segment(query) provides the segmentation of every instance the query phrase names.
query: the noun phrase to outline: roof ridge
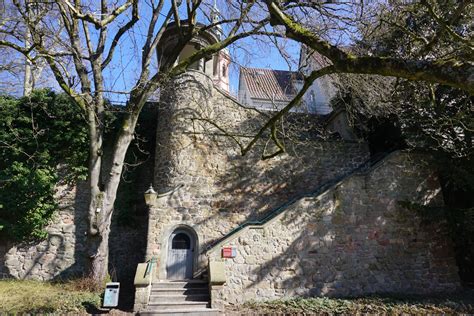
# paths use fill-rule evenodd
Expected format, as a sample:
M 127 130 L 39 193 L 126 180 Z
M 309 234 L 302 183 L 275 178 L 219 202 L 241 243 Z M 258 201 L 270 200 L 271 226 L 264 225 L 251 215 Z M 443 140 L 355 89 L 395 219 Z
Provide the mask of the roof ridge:
M 269 68 L 251 67 L 241 66 L 239 67 L 248 70 L 259 70 L 270 71 L 287 72 L 292 72 L 297 73 L 301 71 L 291 70 L 287 70 L 275 69 Z

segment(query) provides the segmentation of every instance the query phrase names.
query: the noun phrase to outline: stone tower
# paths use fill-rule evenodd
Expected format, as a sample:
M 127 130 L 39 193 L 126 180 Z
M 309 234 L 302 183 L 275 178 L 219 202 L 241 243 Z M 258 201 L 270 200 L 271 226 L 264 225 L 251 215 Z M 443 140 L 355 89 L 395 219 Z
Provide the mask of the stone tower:
M 189 259 L 183 269 L 185 278 L 196 278 L 205 270 L 206 260 L 202 254 L 206 248 L 205 244 L 221 236 L 233 228 L 234 222 L 227 220 L 221 220 L 221 232 L 212 232 L 219 221 L 217 217 L 213 218 L 212 195 L 218 195 L 220 190 L 217 178 L 221 176 L 216 169 L 224 170 L 227 152 L 220 152 L 210 139 L 214 131 L 210 131 L 208 126 L 203 125 L 204 120 L 217 121 L 217 117 L 222 121 L 235 121 L 232 111 L 228 111 L 227 99 L 229 91 L 229 77 L 228 68 L 230 60 L 228 50 L 224 50 L 190 65 L 185 73 L 170 80 L 160 93 L 160 99 L 158 108 L 154 186 L 163 197 L 158 198 L 156 205 L 150 209 L 150 220 L 148 232 L 147 258 L 157 257 L 159 263 L 157 273 L 158 279 L 168 279 L 179 278 L 172 269 L 173 246 L 179 242 L 190 247 Z M 179 54 L 176 61 L 178 63 L 200 49 L 218 42 L 224 32 L 217 26 L 192 39 Z M 157 48 L 158 59 L 164 59 L 172 53 L 178 38 L 176 23 L 169 23 Z M 215 7 L 211 13 L 214 24 L 219 18 L 219 12 Z M 186 27 L 186 21 L 182 21 L 182 27 Z M 205 26 L 198 23 L 197 27 Z
M 180 278 L 173 269 L 179 265 L 184 273 L 181 278 L 202 278 L 207 272 L 207 260 L 206 251 L 220 239 L 246 221 L 256 219 L 308 189 L 332 178 L 340 173 L 353 168 L 366 159 L 367 144 L 351 143 L 323 143 L 299 149 L 294 146 L 292 152 L 277 158 L 262 161 L 261 153 L 268 148 L 266 140 L 259 141 L 252 152 L 245 156 L 241 155 L 236 139 L 246 142 L 266 121 L 266 116 L 237 102 L 228 92 L 228 67 L 230 60 L 228 51 L 222 51 L 210 58 L 201 60 L 190 66 L 186 72 L 171 80 L 160 93 L 160 101 L 158 107 L 154 185 L 160 196 L 150 210 L 147 244 L 147 259 L 158 258 L 157 278 L 161 280 Z M 217 27 L 211 31 L 203 33 L 183 49 L 177 60 L 187 57 L 195 50 L 217 42 L 221 33 Z M 174 46 L 169 44 L 177 38 L 175 24 L 170 24 L 163 37 L 162 44 L 158 48 L 159 54 L 166 54 Z M 180 265 L 173 259 L 175 247 L 187 246 L 191 253 L 183 255 Z M 296 154 L 296 150 L 307 153 L 305 157 Z M 218 13 L 214 11 L 214 20 Z
M 213 80 L 214 84 L 225 92 L 229 92 L 229 74 L 228 70 L 231 60 L 228 49 L 224 49 L 212 56 L 208 56 L 189 66 L 187 70 L 196 70 L 205 74 Z M 180 53 L 175 62 L 175 64 L 190 56 L 198 50 L 202 48 L 219 42 L 223 35 L 223 31 L 219 24 L 217 26 L 203 33 L 199 36 L 192 38 Z M 157 48 L 157 56 L 159 61 L 165 60 L 173 51 L 179 38 L 178 32 L 175 22 L 168 24 Z M 215 23 L 219 21 L 219 12 L 215 6 L 211 12 L 211 23 Z M 187 21 L 182 21 L 182 27 L 186 27 Z M 203 27 L 203 24 L 197 22 L 197 27 Z

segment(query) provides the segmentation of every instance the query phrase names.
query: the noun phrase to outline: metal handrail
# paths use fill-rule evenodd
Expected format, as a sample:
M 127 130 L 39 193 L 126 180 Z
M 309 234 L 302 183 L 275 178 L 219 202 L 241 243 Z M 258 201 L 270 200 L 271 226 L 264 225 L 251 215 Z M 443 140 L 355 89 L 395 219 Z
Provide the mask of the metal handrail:
M 208 247 L 208 252 L 226 239 L 240 231 L 246 227 L 255 225 L 259 226 L 263 225 L 281 213 L 289 207 L 301 199 L 321 194 L 329 189 L 334 185 L 340 182 L 346 178 L 356 173 L 366 171 L 382 160 L 397 149 L 393 149 L 388 151 L 379 153 L 373 156 L 355 168 L 341 175 L 331 179 L 318 186 L 315 190 L 300 195 L 293 198 L 287 202 L 272 210 L 260 219 L 247 221 L 239 225 L 214 243 Z
M 144 277 L 148 276 L 152 271 L 153 265 L 155 265 L 157 261 L 157 258 L 153 257 L 152 258 L 147 261 L 146 260 L 147 266 L 147 267 L 145 271 Z

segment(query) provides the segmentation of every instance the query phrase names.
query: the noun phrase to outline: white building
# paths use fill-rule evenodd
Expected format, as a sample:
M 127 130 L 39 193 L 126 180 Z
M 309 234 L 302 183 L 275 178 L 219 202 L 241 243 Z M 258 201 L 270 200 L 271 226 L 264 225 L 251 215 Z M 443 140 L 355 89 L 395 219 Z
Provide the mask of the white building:
M 337 91 L 335 84 L 336 77 L 329 75 L 327 75 L 315 80 L 304 96 L 304 103 L 307 104 L 310 109 L 312 109 L 311 113 L 322 115 L 326 115 L 332 112 L 333 110 L 330 104 L 331 99 L 336 95 Z M 318 70 L 331 64 L 330 61 L 320 54 L 309 49 L 303 45 L 300 52 L 299 68 L 305 75 L 309 75 L 313 71 Z
M 300 60 L 299 64 L 300 72 L 257 68 L 241 67 L 240 71 L 238 100 L 243 104 L 262 110 L 280 110 L 290 102 L 301 88 L 303 84 L 303 74 L 309 74 L 311 71 L 316 70 L 328 65 L 329 63 L 325 58 L 318 54 L 310 51 L 305 47 L 302 47 L 300 55 Z M 294 112 L 301 112 L 322 115 L 330 114 L 333 110 L 330 105 L 330 101 L 336 93 L 336 89 L 333 83 L 334 78 L 329 76 L 325 76 L 316 80 L 304 95 L 303 102 L 292 110 Z

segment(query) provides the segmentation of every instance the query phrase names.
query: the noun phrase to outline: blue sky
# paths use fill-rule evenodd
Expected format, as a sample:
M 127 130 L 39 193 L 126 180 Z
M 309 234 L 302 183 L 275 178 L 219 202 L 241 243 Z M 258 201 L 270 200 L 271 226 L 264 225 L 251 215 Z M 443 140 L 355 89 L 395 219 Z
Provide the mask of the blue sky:
M 125 93 L 131 90 L 136 81 L 141 70 L 141 50 L 146 38 L 149 20 L 151 16 L 151 9 L 146 1 L 141 1 L 139 9 L 140 21 L 123 36 L 111 62 L 104 72 L 106 85 L 105 89 L 119 93 L 110 93 L 106 96 L 113 101 L 124 101 L 128 98 Z M 282 57 L 279 51 L 272 42 L 265 38 L 258 40 L 247 38 L 229 47 L 230 52 L 234 62 L 230 70 L 231 91 L 236 92 L 238 87 L 238 69 L 240 65 L 251 67 L 269 68 L 281 70 L 296 69 L 300 51 L 300 44 L 289 40 L 279 40 L 278 44 L 284 47 L 291 60 L 290 64 Z M 345 24 L 340 24 L 342 20 L 335 17 L 336 22 L 327 33 L 326 39 L 335 44 L 347 45 L 351 43 L 351 33 L 357 35 L 356 28 Z M 22 95 L 22 73 L 14 75 L 3 72 L 0 76 L 0 92 L 12 93 Z M 114 23 L 110 24 L 107 37 L 106 51 L 108 51 L 114 35 L 119 26 L 123 25 L 129 21 L 131 13 L 130 8 L 126 14 L 120 15 Z M 352 7 L 339 4 L 334 4 L 332 8 L 334 14 L 344 17 L 357 14 Z M 46 72 L 41 76 L 45 82 L 40 87 L 51 87 L 58 90 L 60 89 L 50 73 Z M 223 16 L 227 14 L 228 5 L 236 3 L 226 0 L 217 0 L 217 5 Z M 24 63 L 24 57 L 13 53 L 11 54 L 4 54 L 3 58 L 15 59 L 18 64 Z M 204 0 L 202 7 L 206 7 L 208 12 L 214 0 Z M 182 19 L 186 18 L 186 11 L 185 0 L 180 9 Z M 210 23 L 201 12 L 198 16 L 199 21 L 205 24 Z M 99 17 L 100 8 L 96 7 L 87 12 Z M 6 91 L 1 84 L 13 82 L 11 91 Z M 98 35 L 94 27 L 90 27 L 91 37 L 96 40 Z M 257 8 L 252 17 L 258 19 L 263 9 Z M 309 21 L 317 21 L 318 15 L 305 15 Z M 163 9 L 164 15 L 168 12 L 170 4 L 168 0 Z M 72 64 L 64 66 L 70 73 L 74 73 Z M 99 6 L 100 1 L 88 0 L 92 5 Z M 157 26 L 162 25 L 165 16 L 160 16 Z M 235 13 L 239 14 L 240 8 L 230 8 Z M 156 69 L 156 65 L 151 70 L 152 74 Z M 23 47 L 22 42 L 17 43 Z M 72 79 L 77 82 L 77 78 Z
M 238 69 L 240 65 L 251 67 L 268 68 L 286 70 L 290 68 L 287 62 L 272 43 L 263 43 L 250 38 L 247 38 L 236 43 L 229 48 L 233 62 L 229 72 L 230 78 L 231 91 L 236 93 L 238 88 Z M 151 12 L 149 8 L 143 6 L 141 16 L 141 24 L 126 36 L 120 54 L 115 55 L 115 64 L 120 66 L 116 69 L 112 69 L 108 74 L 109 82 L 114 84 L 114 90 L 126 90 L 133 81 L 133 73 L 139 70 L 134 70 L 136 57 L 136 51 L 139 50 L 141 41 L 145 36 L 145 26 L 148 21 Z M 299 57 L 300 44 L 289 40 L 279 42 L 290 55 L 292 61 L 297 61 Z M 124 95 L 114 94 L 109 97 L 114 100 L 124 100 Z M 217 0 L 218 9 L 225 15 L 223 3 Z M 204 23 L 209 23 L 206 18 L 202 14 L 197 18 Z M 182 17 L 186 16 L 185 5 L 180 9 Z M 165 5 L 162 12 L 168 12 L 169 4 L 167 1 L 168 7 Z M 163 21 L 165 17 L 161 16 L 158 23 Z M 243 46 L 247 49 L 238 48 Z M 126 54 L 129 50 L 130 55 Z M 211 0 L 206 3 L 212 3 Z M 293 63 L 292 68 L 296 66 Z
M 151 15 L 151 10 L 145 3 L 147 2 L 142 2 L 142 7 L 140 7 L 140 20 L 134 28 L 123 37 L 110 64 L 106 69 L 104 73 L 107 85 L 106 89 L 117 91 L 129 91 L 136 79 L 140 69 L 139 53 L 146 37 L 147 25 Z M 251 67 L 269 68 L 285 70 L 290 68 L 288 64 L 272 43 L 264 43 L 248 38 L 228 48 L 229 49 L 234 62 L 230 70 L 231 90 L 236 93 L 238 86 L 238 69 L 239 65 Z M 15 77 L 4 72 L 0 74 L 0 81 L 15 83 L 11 86 L 15 89 L 14 94 L 21 95 L 22 91 L 22 75 Z M 280 41 L 280 43 L 290 55 L 293 62 L 298 60 L 299 54 L 299 44 L 289 41 Z M 43 86 L 47 86 L 59 90 L 59 88 L 52 76 L 47 72 L 43 72 L 41 77 L 44 81 Z M 114 101 L 126 101 L 126 95 L 118 93 L 108 94 L 109 98 Z M 111 26 L 109 30 L 107 50 L 117 29 Z M 119 18 L 117 22 L 122 24 L 128 22 L 129 16 L 125 15 Z M 24 62 L 23 57 L 12 53 L 13 58 L 20 64 Z M 92 38 L 96 40 L 98 35 L 94 28 L 90 28 Z M 225 9 L 223 3 L 218 0 L 217 5 L 222 12 Z M 206 18 L 202 14 L 198 19 L 207 24 Z M 185 7 L 182 5 L 182 16 L 185 17 Z M 167 0 L 168 7 L 164 7 L 163 12 L 167 12 L 169 7 L 169 3 Z M 160 16 L 159 25 L 163 22 L 164 18 Z M 293 70 L 296 64 L 292 64 Z M 212 0 L 207 2 L 212 4 Z M 243 45 L 245 49 L 240 48 Z

